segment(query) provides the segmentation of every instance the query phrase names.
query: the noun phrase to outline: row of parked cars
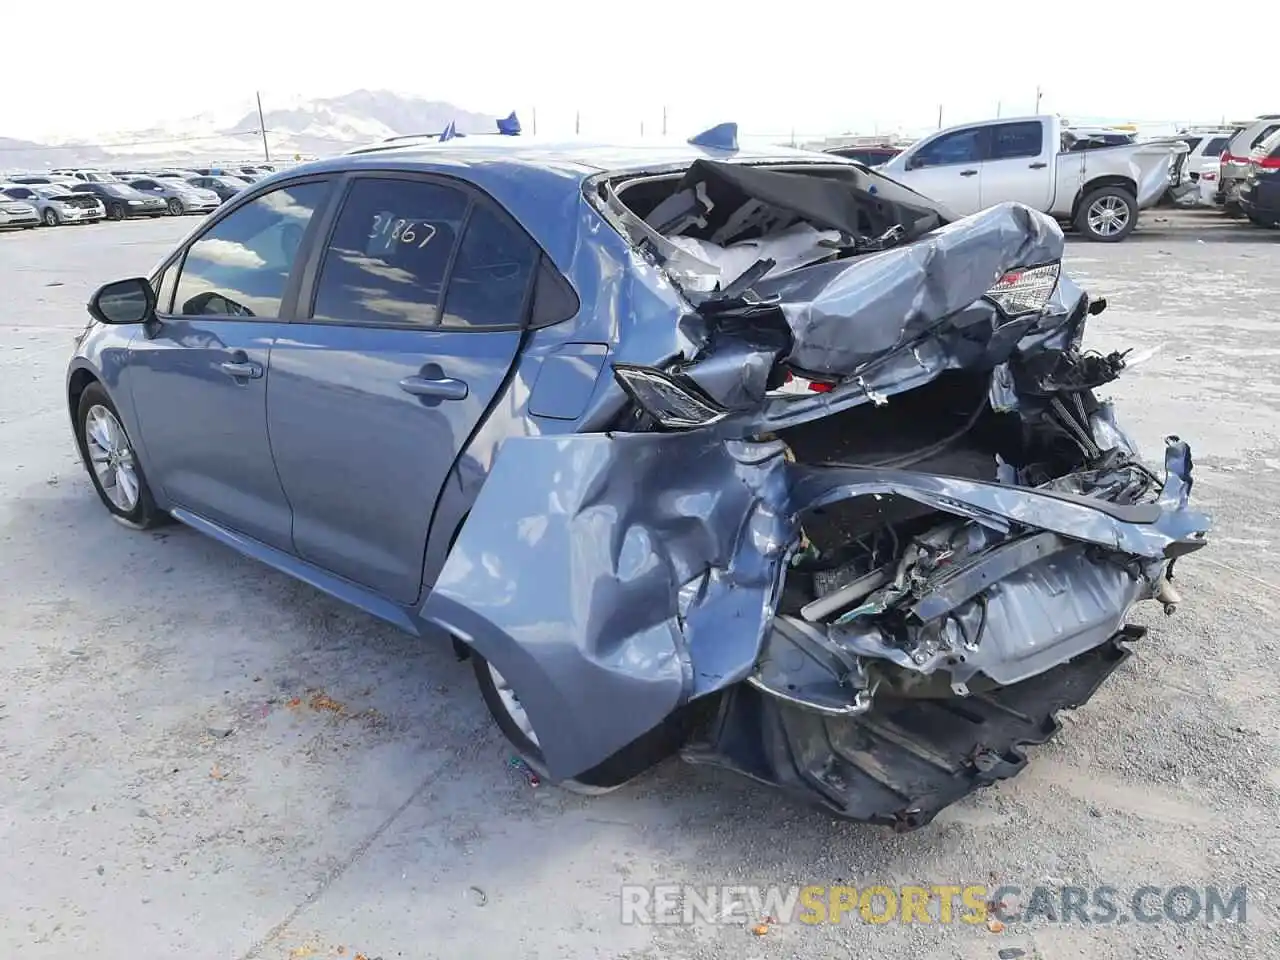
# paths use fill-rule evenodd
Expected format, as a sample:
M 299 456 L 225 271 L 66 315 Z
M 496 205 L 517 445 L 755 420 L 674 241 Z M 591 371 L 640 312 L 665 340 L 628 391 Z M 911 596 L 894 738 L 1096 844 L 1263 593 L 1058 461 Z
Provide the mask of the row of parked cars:
M 1228 214 L 1243 215 L 1254 224 L 1267 227 L 1280 227 L 1280 114 L 1268 114 L 1238 128 L 1225 146 L 1219 160 L 1219 176 L 1215 199 Z
M 190 168 L 92 170 L 84 169 L 62 169 L 41 173 L 0 174 L 0 228 L 26 228 L 132 218 L 208 213 L 257 180 L 275 171 L 270 164 Z

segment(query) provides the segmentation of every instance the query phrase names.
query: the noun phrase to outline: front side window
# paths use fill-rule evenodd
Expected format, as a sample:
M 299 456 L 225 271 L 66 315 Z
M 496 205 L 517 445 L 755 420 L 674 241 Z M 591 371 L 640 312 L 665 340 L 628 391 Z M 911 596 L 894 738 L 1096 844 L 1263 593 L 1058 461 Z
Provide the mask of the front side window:
M 313 315 L 317 320 L 354 324 L 436 326 L 446 273 L 470 202 L 464 192 L 444 184 L 391 179 L 363 178 L 353 182 L 325 253 L 316 286 Z
M 992 129 L 990 153 L 990 159 L 995 160 L 1037 157 L 1042 152 L 1043 142 L 1043 125 L 1037 121 L 997 124 Z
M 944 135 L 922 147 L 916 155 L 912 167 L 926 167 L 966 163 L 976 163 L 982 160 L 984 128 L 969 128 Z
M 186 254 L 176 288 L 173 312 L 185 316 L 212 315 L 277 319 L 295 259 L 310 220 L 325 197 L 330 186 L 328 182 L 310 182 L 278 189 L 259 197 L 219 221 L 191 245 Z

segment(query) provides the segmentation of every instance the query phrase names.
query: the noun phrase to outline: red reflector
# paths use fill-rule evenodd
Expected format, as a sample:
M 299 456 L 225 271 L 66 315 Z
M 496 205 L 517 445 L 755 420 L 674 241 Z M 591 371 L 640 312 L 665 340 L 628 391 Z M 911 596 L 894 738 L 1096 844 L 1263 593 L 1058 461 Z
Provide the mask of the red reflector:
M 813 392 L 830 392 L 833 388 L 833 384 L 811 381 L 808 386 L 808 389 Z
M 1218 174 L 1210 171 L 1201 174 L 1201 179 L 1208 181 L 1216 181 Z

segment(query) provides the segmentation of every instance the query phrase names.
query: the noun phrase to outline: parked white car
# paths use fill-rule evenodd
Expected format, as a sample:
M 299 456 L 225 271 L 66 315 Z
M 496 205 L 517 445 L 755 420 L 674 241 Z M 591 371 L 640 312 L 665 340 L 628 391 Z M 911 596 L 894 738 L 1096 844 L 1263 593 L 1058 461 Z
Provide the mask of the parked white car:
M 43 224 L 49 227 L 67 223 L 94 222 L 105 218 L 105 210 L 101 202 L 92 196 L 72 193 L 61 184 L 25 184 L 0 184 L 0 200 L 8 199 L 27 203 L 35 207 Z
M 1215 196 L 1219 187 L 1220 158 L 1232 137 L 1241 130 L 1240 126 L 1220 128 L 1197 128 L 1178 134 L 1179 138 L 1188 144 L 1190 150 L 1183 168 L 1191 181 L 1196 183 L 1197 190 L 1181 200 L 1184 205 L 1191 206 L 1197 205 L 1210 206 L 1215 203 Z
M 1154 140 L 1071 151 L 1065 149 L 1061 119 L 1046 115 L 953 126 L 918 141 L 879 168 L 882 173 L 943 204 L 959 215 L 967 215 L 1005 201 L 1018 201 L 1072 225 L 1086 238 L 1107 242 L 1121 241 L 1135 228 L 1139 211 L 1157 204 L 1171 190 L 1180 194 L 1196 188 L 1181 181 L 1181 161 L 1189 150 L 1185 143 L 1177 139 Z
M 0 197 L 0 229 L 16 228 L 29 228 L 39 225 L 41 221 L 35 207 L 27 202 L 9 200 L 7 197 Z

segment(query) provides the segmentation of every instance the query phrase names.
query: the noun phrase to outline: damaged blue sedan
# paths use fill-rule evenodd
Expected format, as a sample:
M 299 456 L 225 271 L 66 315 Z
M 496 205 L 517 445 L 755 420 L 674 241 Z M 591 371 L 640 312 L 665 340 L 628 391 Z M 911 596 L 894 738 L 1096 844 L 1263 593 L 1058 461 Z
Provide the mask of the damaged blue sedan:
M 848 818 L 912 830 L 973 790 L 1020 772 L 1026 748 L 1055 734 L 1057 712 L 1086 702 L 1144 632 L 1127 618 L 1140 600 L 1175 608 L 1174 563 L 1205 544 L 1208 520 L 1189 506 L 1193 461 L 1186 441 L 1170 436 L 1158 468 L 1145 464 L 1097 389 L 1122 374 L 1126 357 L 1084 349 L 1085 322 L 1106 308 L 1060 272 L 1064 236 L 1052 219 L 1013 203 L 961 218 L 866 167 L 822 154 L 739 149 L 729 126 L 677 146 L 547 145 L 506 137 L 394 142 L 276 174 L 244 191 L 199 227 L 147 277 L 109 283 L 95 294 L 67 376 L 67 401 L 78 449 L 107 511 L 137 529 L 173 518 L 414 634 L 443 628 L 471 663 L 494 720 L 535 770 L 576 790 L 610 790 L 671 755 L 731 769 Z

